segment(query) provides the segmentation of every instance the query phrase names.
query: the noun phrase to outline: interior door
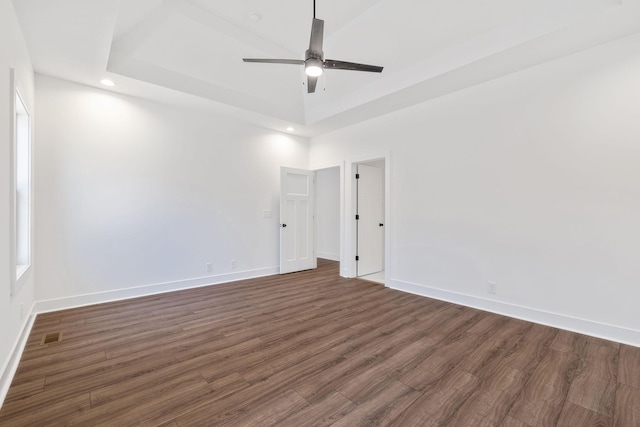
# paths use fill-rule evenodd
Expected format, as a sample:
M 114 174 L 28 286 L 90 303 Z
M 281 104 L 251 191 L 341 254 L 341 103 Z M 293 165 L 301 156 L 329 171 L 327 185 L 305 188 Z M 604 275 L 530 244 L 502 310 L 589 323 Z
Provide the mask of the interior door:
M 357 168 L 358 177 L 357 181 L 357 254 L 358 258 L 357 267 L 357 275 L 362 276 L 382 271 L 384 267 L 384 177 L 382 168 L 359 164 Z
M 315 255 L 315 245 L 314 236 L 315 232 L 314 215 L 314 175 L 313 171 L 281 167 L 280 225 L 280 274 L 316 268 L 317 262 Z

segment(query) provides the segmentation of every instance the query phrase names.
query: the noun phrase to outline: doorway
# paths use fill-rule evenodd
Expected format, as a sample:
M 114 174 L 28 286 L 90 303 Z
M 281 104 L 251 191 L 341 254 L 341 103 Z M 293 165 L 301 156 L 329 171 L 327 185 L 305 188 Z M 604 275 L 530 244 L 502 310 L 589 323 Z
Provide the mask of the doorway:
M 355 190 L 356 266 L 356 276 L 368 280 L 384 284 L 385 278 L 385 159 L 355 164 Z
M 320 186 L 329 193 L 331 198 L 339 197 L 339 253 L 335 252 L 335 199 L 331 204 L 332 227 L 328 228 L 314 224 L 313 242 L 314 242 L 313 253 L 314 265 L 310 268 L 315 268 L 316 255 L 322 259 L 334 260 L 339 259 L 339 275 L 347 278 L 360 277 L 390 286 L 391 263 L 389 258 L 391 251 L 391 211 L 390 207 L 391 189 L 390 166 L 391 152 L 384 152 L 375 154 L 322 165 L 314 168 L 313 188 Z M 366 200 L 379 200 L 382 206 L 383 215 L 374 223 L 377 227 L 378 233 L 382 231 L 382 239 L 379 244 L 367 245 L 366 240 L 360 244 L 360 249 L 365 251 L 367 258 L 365 246 L 378 248 L 382 264 L 382 270 L 364 275 L 362 270 L 358 273 L 359 264 L 357 222 L 354 217 L 357 213 L 357 184 L 355 176 L 359 165 L 376 167 L 382 171 L 382 186 L 380 198 L 370 197 Z M 320 235 L 328 232 L 330 244 L 323 243 L 316 247 Z M 322 215 L 321 211 L 325 202 L 318 202 L 313 209 L 318 209 L 318 214 Z M 324 176 L 324 172 L 334 177 L 331 178 Z M 339 173 L 339 186 L 335 184 Z M 287 223 L 281 216 L 281 224 Z M 315 222 L 315 215 L 310 224 Z M 322 253 L 316 254 L 317 248 Z M 287 232 L 291 231 L 287 225 Z M 314 203 L 316 198 L 314 190 Z
M 336 261 L 340 261 L 341 249 L 341 241 L 340 237 L 341 231 L 341 168 L 337 166 L 315 170 L 316 181 L 316 253 L 318 258 Z

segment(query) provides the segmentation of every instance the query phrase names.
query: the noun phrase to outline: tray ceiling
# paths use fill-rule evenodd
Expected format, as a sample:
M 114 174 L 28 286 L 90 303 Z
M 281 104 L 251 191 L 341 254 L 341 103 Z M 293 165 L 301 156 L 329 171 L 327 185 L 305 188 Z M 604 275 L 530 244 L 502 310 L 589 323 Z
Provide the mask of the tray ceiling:
M 329 70 L 320 78 L 316 94 L 306 94 L 304 71 L 301 66 L 242 63 L 242 57 L 303 59 L 308 45 L 312 14 L 312 1 L 288 0 L 244 0 L 238 1 L 182 0 L 14 0 L 36 72 L 94 86 L 106 75 L 118 83 L 114 91 L 170 103 L 215 111 L 278 130 L 292 124 L 300 134 L 310 136 L 362 121 L 602 43 L 640 30 L 640 0 L 455 0 L 451 1 L 413 0 L 317 0 L 317 17 L 325 20 L 325 55 L 330 58 L 385 66 L 382 74 Z

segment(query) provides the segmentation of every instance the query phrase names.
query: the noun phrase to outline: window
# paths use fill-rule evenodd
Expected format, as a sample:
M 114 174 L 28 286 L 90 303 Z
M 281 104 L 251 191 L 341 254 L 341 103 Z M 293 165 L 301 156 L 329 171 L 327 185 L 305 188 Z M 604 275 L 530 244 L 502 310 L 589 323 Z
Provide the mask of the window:
M 12 212 L 14 240 L 15 265 L 16 271 L 11 293 L 15 294 L 24 280 L 22 280 L 31 263 L 31 123 L 29 113 L 22 97 L 16 88 L 14 83 L 14 110 L 13 135 L 13 176 L 14 188 Z

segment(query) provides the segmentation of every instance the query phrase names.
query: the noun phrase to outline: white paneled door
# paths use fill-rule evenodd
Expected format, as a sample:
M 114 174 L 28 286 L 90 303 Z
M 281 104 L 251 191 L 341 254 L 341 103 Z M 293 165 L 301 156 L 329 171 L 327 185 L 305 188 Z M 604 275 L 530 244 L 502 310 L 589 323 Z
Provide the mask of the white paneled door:
M 314 235 L 315 231 L 314 216 L 314 173 L 311 171 L 282 167 L 281 172 L 280 223 L 280 273 L 282 274 L 316 268 L 316 264 Z
M 357 275 L 362 276 L 382 271 L 384 266 L 384 177 L 382 168 L 359 164 L 357 168 L 358 177 L 357 181 L 357 254 L 358 258 L 357 267 Z

